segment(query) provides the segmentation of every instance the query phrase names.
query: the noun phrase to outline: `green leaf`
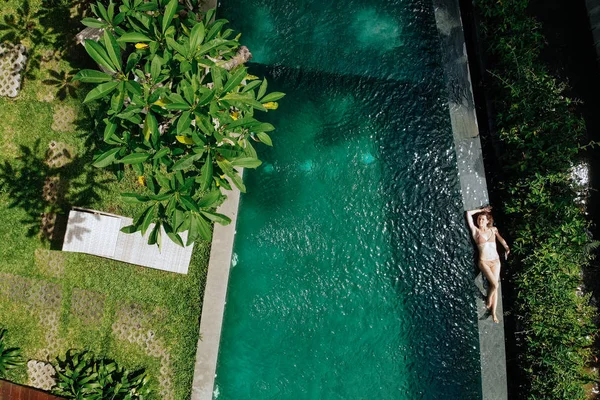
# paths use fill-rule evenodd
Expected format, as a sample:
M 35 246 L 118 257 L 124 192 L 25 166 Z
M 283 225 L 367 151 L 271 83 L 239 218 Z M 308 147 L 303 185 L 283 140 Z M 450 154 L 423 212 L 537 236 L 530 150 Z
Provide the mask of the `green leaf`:
M 269 132 L 275 130 L 275 128 L 272 124 L 266 123 L 261 123 L 257 125 L 252 127 L 252 130 L 256 132 Z
M 111 72 L 116 72 L 115 67 L 113 66 L 107 53 L 102 46 L 98 43 L 92 40 L 86 39 L 84 46 L 89 55 L 100 65 L 105 68 Z
M 213 164 L 212 159 L 210 151 L 204 164 L 201 169 L 201 179 L 202 177 L 201 186 L 201 190 L 205 191 L 209 189 L 211 185 L 213 176 Z
M 136 193 L 121 193 L 121 196 L 125 202 L 132 203 L 141 203 L 146 202 L 150 200 L 148 196 L 144 196 Z
M 153 159 L 157 160 L 163 157 L 169 153 L 170 149 L 166 147 L 161 149 L 154 154 Z
M 85 69 L 80 71 L 73 77 L 73 81 L 79 81 L 87 83 L 100 83 L 112 81 L 114 78 L 113 76 L 100 71 L 94 70 Z
M 246 157 L 240 158 L 239 158 L 232 160 L 231 165 L 246 168 L 256 168 L 262 164 L 262 161 L 259 160 L 255 158 Z
M 213 25 L 210 29 L 206 35 L 206 39 L 209 40 L 213 39 L 221 29 L 225 23 L 229 22 L 228 21 L 224 19 L 220 19 L 215 21 Z
M 266 92 L 268 84 L 267 80 L 268 79 L 264 78 L 262 83 L 259 89 L 257 96 L 257 100 L 259 100 L 263 97 Z
M 122 61 L 121 58 L 121 54 L 119 45 L 112 34 L 105 28 L 103 38 L 106 49 L 112 63 L 116 68 L 117 70 L 121 71 L 121 65 Z
M 141 225 L 141 229 L 142 235 L 146 235 L 145 234 L 148 228 L 154 219 L 155 214 L 156 204 L 154 204 L 146 209 L 143 220 Z
M 119 160 L 120 163 L 127 164 L 139 164 L 145 162 L 146 160 L 150 158 L 150 154 L 146 153 L 132 153 Z
M 215 88 L 211 90 L 207 90 L 198 101 L 197 107 L 200 107 L 205 105 L 209 103 L 213 99 L 216 92 Z
M 205 240 L 210 241 L 211 237 L 211 233 L 210 226 L 204 219 L 198 215 L 193 214 L 192 217 L 190 229 L 188 238 L 187 245 L 190 245 L 195 240 L 199 238 L 203 238 Z
M 227 125 L 228 130 L 229 129 L 233 129 L 242 126 L 252 127 L 260 124 L 260 122 L 250 116 L 246 116 L 246 117 L 238 119 Z
M 203 23 L 202 22 L 198 22 L 192 29 L 190 35 L 190 51 L 193 52 L 197 49 L 197 47 L 201 45 L 204 39 L 205 33 L 205 28 Z
M 155 81 L 157 81 L 160 75 L 162 64 L 163 66 L 162 60 L 159 56 L 155 55 L 151 63 L 151 78 Z
M 84 25 L 88 27 L 95 28 L 104 28 L 106 27 L 106 23 L 102 21 L 100 21 L 94 18 L 83 18 L 81 22 Z
M 172 168 L 173 171 L 181 170 L 186 169 L 192 166 L 195 161 L 201 158 L 202 154 L 192 154 L 182 158 L 175 163 Z
M 161 226 L 161 222 L 157 221 L 154 226 L 149 236 L 148 243 L 150 245 L 152 245 L 157 244 L 160 251 L 161 245 L 161 232 L 160 228 Z
M 259 102 L 253 98 L 252 98 L 250 93 L 243 93 L 245 94 L 238 93 L 234 93 L 230 92 L 221 98 L 221 100 L 230 101 L 235 101 L 243 103 L 251 106 L 262 111 L 266 111 L 266 108 Z
M 273 92 L 268 94 L 263 98 L 259 100 L 263 103 L 271 102 L 272 101 L 276 101 L 284 97 L 285 95 L 285 93 L 279 92 Z
M 223 86 L 222 81 L 223 83 L 222 71 L 225 71 L 220 67 L 216 65 L 210 68 L 211 75 L 214 83 L 214 89 L 218 92 L 220 92 L 223 88 Z
M 166 40 L 169 47 L 176 51 L 184 57 L 187 58 L 189 54 L 189 53 L 185 47 L 177 42 L 172 38 L 170 37 L 166 37 Z
M 146 116 L 145 123 L 144 121 L 143 133 L 145 140 L 150 140 L 150 136 L 158 135 L 158 125 L 157 120 L 153 113 L 152 112 L 148 112 Z
M 184 244 L 182 239 L 179 234 L 175 233 L 172 227 L 167 223 L 163 223 L 163 227 L 168 237 L 175 243 L 183 247 L 184 247 Z
M 166 6 L 162 21 L 162 33 L 164 34 L 167 28 L 168 28 L 172 21 L 177 9 L 178 4 L 178 0 L 171 0 Z
M 108 83 L 103 83 L 99 85 L 91 91 L 88 94 L 83 102 L 84 104 L 89 102 L 106 96 L 114 90 L 119 84 L 119 82 L 106 82 Z
M 201 56 L 209 52 L 214 49 L 226 44 L 230 43 L 231 41 L 226 40 L 217 38 L 203 44 L 200 48 L 198 52 L 198 56 Z
M 216 222 L 222 225 L 227 225 L 231 223 L 231 219 L 228 217 L 222 214 L 217 213 L 208 211 L 202 211 L 200 212 L 210 220 L 214 222 Z
M 221 190 L 213 190 L 198 200 L 197 204 L 199 208 L 209 208 L 215 204 L 220 199 L 222 195 L 220 191 Z
M 194 200 L 189 196 L 180 196 L 180 201 L 184 206 L 187 209 L 191 211 L 199 212 L 200 211 Z
M 117 124 L 105 118 L 105 122 L 106 126 L 104 132 L 104 142 L 108 142 L 115 133 L 117 128 Z
M 127 32 L 117 39 L 117 42 L 133 43 L 146 42 L 150 42 L 153 40 L 152 39 L 145 35 L 139 32 Z
M 217 160 L 217 163 L 226 175 L 231 179 L 233 183 L 241 192 L 245 193 L 246 191 L 245 185 L 243 183 L 242 179 L 238 173 L 233 168 L 232 164 L 228 160 L 225 159 L 221 160 Z
M 181 115 L 178 120 L 176 129 L 178 134 L 182 134 L 185 131 L 189 129 L 191 122 L 190 111 L 186 111 L 181 114 Z
M 127 81 L 126 83 L 126 87 L 129 92 L 133 95 L 136 95 L 141 96 L 142 94 L 142 89 L 141 85 L 137 82 L 133 81 Z
M 107 166 L 113 163 L 116 157 L 116 154 L 122 149 L 119 147 L 108 150 L 104 153 L 103 153 L 98 157 L 95 160 L 92 165 L 98 168 L 102 168 Z
M 263 143 L 269 146 L 273 146 L 272 141 L 269 135 L 263 132 L 258 132 L 256 134 L 259 140 Z
M 223 89 L 224 92 L 228 92 L 236 88 L 243 80 L 246 77 L 247 73 L 246 68 L 241 68 L 237 69 L 234 75 L 230 77 L 230 78 L 224 86 Z
M 262 83 L 261 82 L 260 80 L 254 80 L 244 86 L 242 90 L 242 93 L 244 93 L 251 90 L 255 88 Z

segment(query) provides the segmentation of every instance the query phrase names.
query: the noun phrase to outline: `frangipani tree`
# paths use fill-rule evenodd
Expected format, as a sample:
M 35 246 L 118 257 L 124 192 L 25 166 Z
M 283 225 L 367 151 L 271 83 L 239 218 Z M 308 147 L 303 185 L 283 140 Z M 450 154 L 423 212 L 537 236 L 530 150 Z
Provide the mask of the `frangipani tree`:
M 229 217 L 213 211 L 223 197 L 221 189 L 231 190 L 230 181 L 244 193 L 245 187 L 236 167 L 255 168 L 260 165 L 253 143 L 273 144 L 267 132 L 274 131 L 274 127 L 255 118 L 255 113 L 275 109 L 284 94 L 279 92 L 267 93 L 267 80 L 248 75 L 244 62 L 252 56 L 230 29 L 223 30 L 226 20 L 213 20 L 215 9 L 202 16 L 194 12 L 195 0 L 186 0 L 184 6 L 176 0 L 123 0 L 118 7 L 111 1 L 106 8 L 100 1 L 91 9 L 98 19 L 86 18 L 82 21 L 86 26 L 104 29 L 99 41 L 85 40 L 85 49 L 104 71 L 82 70 L 73 79 L 98 85 L 89 92 L 84 102 L 101 101 L 105 103 L 106 115 L 102 122 L 107 149 L 95 158 L 94 167 L 114 167 L 121 177 L 125 167 L 131 166 L 138 174 L 140 183 L 147 187 L 147 194 L 123 193 L 124 200 L 145 203 L 145 209 L 134 217 L 133 225 L 123 228 L 126 233 L 141 231 L 144 235 L 151 225 L 155 224 L 149 236 L 149 244 L 161 244 L 161 225 L 171 240 L 183 246 L 180 232 L 188 231 L 187 245 L 200 238 L 210 239 L 210 222 L 230 223 Z

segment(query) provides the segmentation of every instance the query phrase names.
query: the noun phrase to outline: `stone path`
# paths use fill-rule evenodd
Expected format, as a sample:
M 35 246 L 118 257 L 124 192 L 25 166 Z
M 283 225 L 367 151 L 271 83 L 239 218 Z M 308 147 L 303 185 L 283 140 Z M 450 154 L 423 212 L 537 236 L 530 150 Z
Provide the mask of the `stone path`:
M 21 73 L 25 67 L 27 59 L 27 55 L 26 48 L 22 45 L 0 44 L 0 96 L 16 97 L 17 96 L 21 86 Z

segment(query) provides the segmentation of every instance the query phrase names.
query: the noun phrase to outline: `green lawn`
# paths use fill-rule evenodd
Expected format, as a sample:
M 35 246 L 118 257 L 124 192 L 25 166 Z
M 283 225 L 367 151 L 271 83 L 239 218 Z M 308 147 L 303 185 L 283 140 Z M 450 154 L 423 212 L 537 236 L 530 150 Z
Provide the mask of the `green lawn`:
M 42 220 L 41 213 L 59 210 L 64 214 L 73 205 L 133 216 L 134 206 L 121 202 L 119 192 L 143 189 L 131 171 L 120 183 L 107 171 L 91 168 L 90 162 L 97 147 L 102 145 L 94 131 L 93 111 L 80 103 L 86 92 L 86 87 L 75 87 L 72 94 L 61 99 L 59 88 L 48 81 L 79 68 L 92 67 L 82 47 L 73 44 L 73 35 L 83 27 L 77 24 L 81 16 L 72 0 L 47 1 L 53 7 L 45 9 L 42 0 L 30 1 L 28 11 L 21 0 L 3 0 L 0 9 L 0 24 L 10 29 L 0 30 L 0 40 L 20 41 L 30 48 L 30 59 L 20 95 L 13 99 L 0 97 L 0 256 L 0 326 L 7 327 L 10 344 L 21 348 L 28 359 L 51 360 L 72 348 L 93 350 L 99 355 L 108 357 L 131 369 L 146 368 L 151 375 L 157 399 L 186 399 L 190 393 L 202 297 L 209 253 L 209 242 L 197 243 L 188 275 L 180 275 L 135 266 L 87 255 L 60 252 L 60 238 L 46 239 L 40 230 Z M 60 159 L 63 166 L 50 166 L 45 162 L 51 141 L 66 155 Z M 59 180 L 58 200 L 50 201 L 44 189 L 46 183 Z M 11 374 L 10 379 L 27 384 L 28 378 L 24 368 Z

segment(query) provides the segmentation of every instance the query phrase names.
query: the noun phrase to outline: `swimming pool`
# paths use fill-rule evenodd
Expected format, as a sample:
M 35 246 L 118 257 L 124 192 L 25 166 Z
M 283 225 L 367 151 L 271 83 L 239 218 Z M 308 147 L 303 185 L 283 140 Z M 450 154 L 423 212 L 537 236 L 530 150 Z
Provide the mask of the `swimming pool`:
M 466 230 L 433 8 L 429 1 L 392 0 L 331 2 L 303 1 L 226 0 L 219 12 L 243 33 L 242 41 L 255 54 L 250 72 L 268 77 L 270 89 L 287 92 L 277 112 L 267 114 L 267 120 L 275 125 L 274 147 L 260 150 L 264 165 L 244 176 L 248 191 L 241 200 L 215 385 L 215 399 L 481 399 L 481 384 L 476 311 L 473 302 L 473 250 Z

